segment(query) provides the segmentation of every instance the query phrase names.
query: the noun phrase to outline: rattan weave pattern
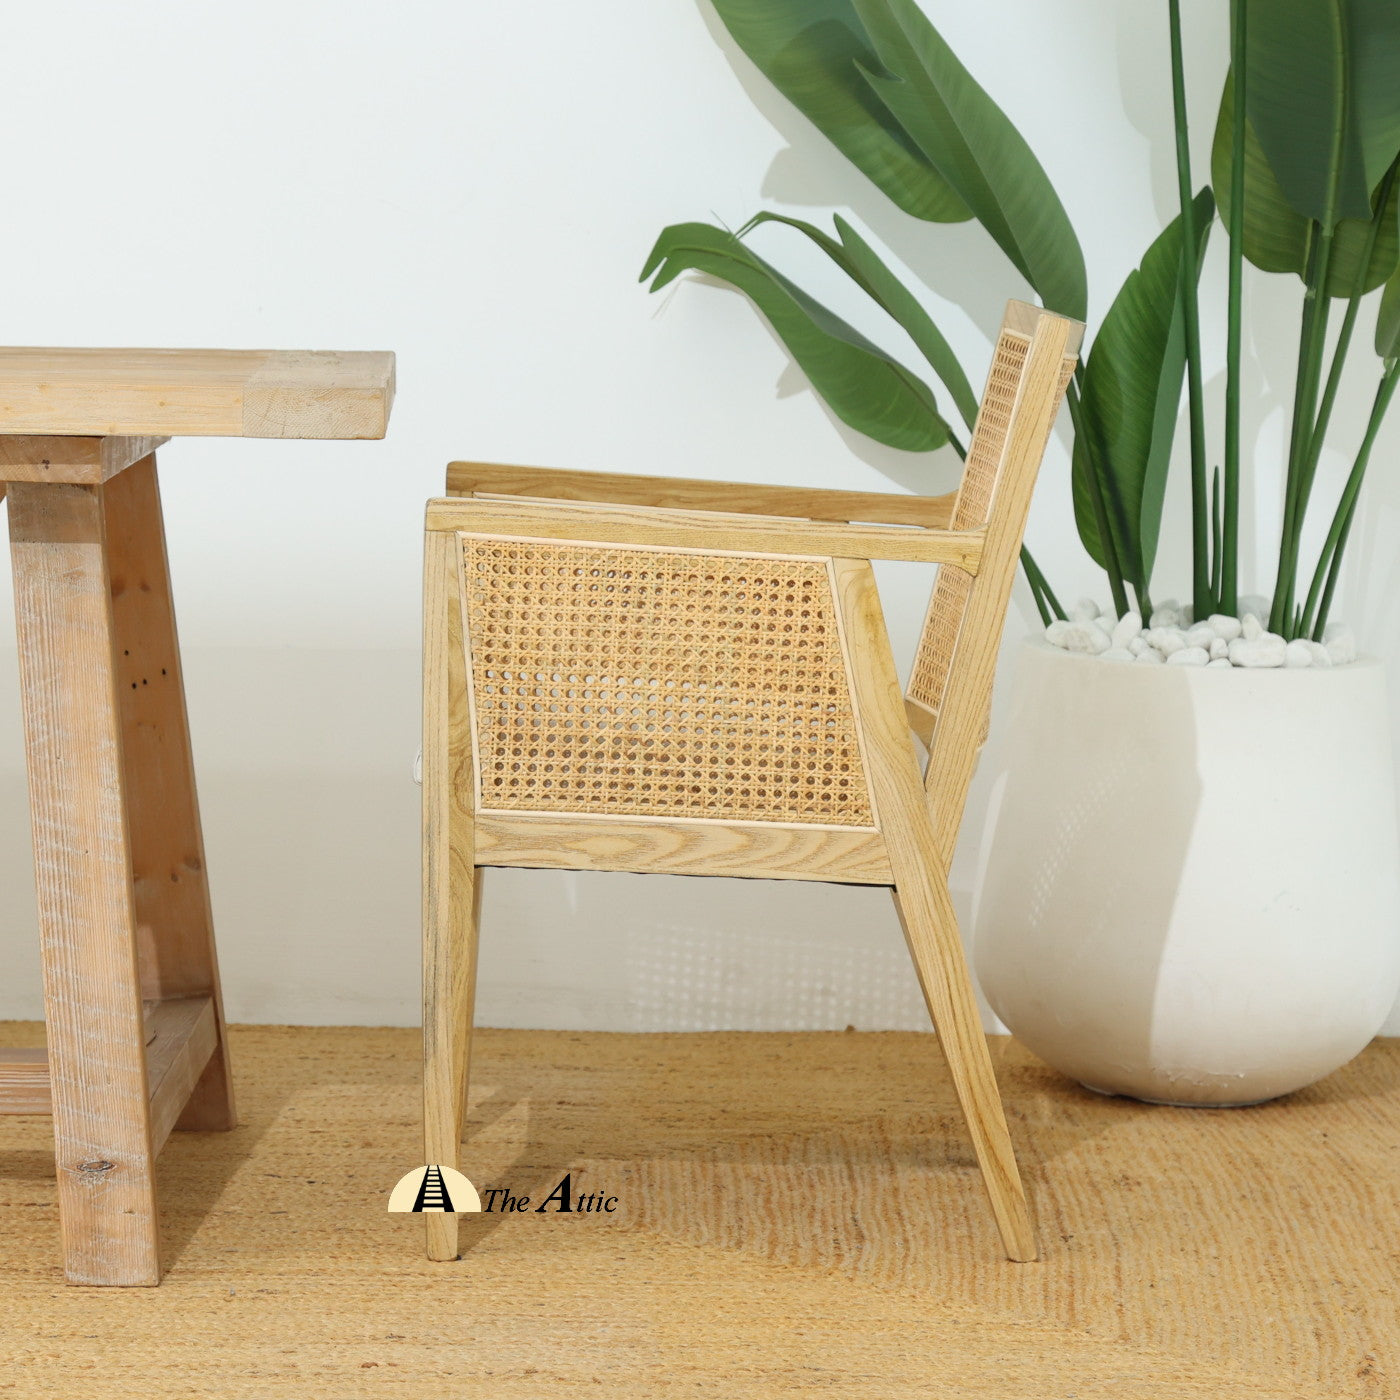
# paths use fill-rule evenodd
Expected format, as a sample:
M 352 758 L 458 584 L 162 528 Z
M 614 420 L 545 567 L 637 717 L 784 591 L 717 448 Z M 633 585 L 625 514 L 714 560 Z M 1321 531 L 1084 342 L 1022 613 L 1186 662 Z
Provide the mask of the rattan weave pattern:
M 481 809 L 870 826 L 874 823 L 827 567 L 815 559 L 742 557 L 615 545 L 521 540 L 463 535 L 462 544 L 471 707 Z
M 953 529 L 975 529 L 987 524 L 1021 373 L 1030 345 L 1029 337 L 1005 330 L 1000 335 L 965 464 L 963 476 L 951 520 Z M 907 691 L 910 700 L 937 713 L 950 669 L 973 580 L 964 570 L 940 565 Z

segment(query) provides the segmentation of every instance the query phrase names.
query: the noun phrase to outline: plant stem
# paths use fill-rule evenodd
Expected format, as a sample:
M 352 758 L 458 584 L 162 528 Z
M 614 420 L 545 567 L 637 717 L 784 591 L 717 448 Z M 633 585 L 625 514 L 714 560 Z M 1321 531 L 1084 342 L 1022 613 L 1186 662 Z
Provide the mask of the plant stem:
M 1361 302 L 1365 294 L 1367 275 L 1385 213 L 1397 175 L 1397 164 L 1391 164 L 1378 191 L 1376 207 L 1360 257 L 1343 322 L 1340 328 L 1330 367 L 1296 487 L 1295 524 L 1300 534 L 1319 463 Z M 1313 600 L 1310 593 L 1309 603 L 1303 614 L 1303 631 L 1307 630 Z
M 1088 474 L 1089 492 L 1113 601 L 1119 618 L 1130 609 L 1124 583 L 1124 572 L 1118 557 L 1115 539 L 1110 526 L 1101 471 L 1099 447 L 1083 416 L 1077 380 L 1080 372 L 1076 368 L 1076 379 L 1068 385 L 1066 397 L 1077 437 L 1084 442 L 1090 466 Z
M 1021 563 L 1035 598 L 1044 623 L 1048 626 L 1052 620 L 1051 613 L 1060 620 L 1066 620 L 1066 614 L 1030 551 L 1023 546 L 1021 550 Z
M 1233 77 L 1234 124 L 1232 130 L 1232 149 L 1229 242 L 1223 494 L 1223 515 L 1219 548 L 1217 594 L 1220 611 L 1233 616 L 1238 611 L 1238 559 L 1240 472 L 1242 295 L 1243 266 L 1245 113 L 1247 0 L 1235 0 L 1231 40 L 1231 70 Z
M 1325 224 L 1314 224 L 1317 245 L 1310 260 L 1301 330 L 1285 501 L 1285 513 L 1270 629 L 1286 636 L 1290 634 L 1306 496 L 1303 489 L 1316 411 L 1322 360 L 1326 345 L 1326 330 L 1330 303 L 1325 291 L 1333 236 Z
M 1339 573 L 1340 562 L 1355 513 L 1356 504 L 1374 443 L 1400 379 L 1400 361 L 1389 362 L 1377 389 L 1365 434 L 1346 483 L 1319 559 L 1302 617 L 1302 632 L 1312 631 L 1314 640 L 1321 640 Z M 1313 624 L 1313 612 L 1321 593 L 1321 607 Z
M 1312 323 L 1317 304 L 1314 286 L 1314 275 L 1318 254 L 1317 222 L 1309 220 L 1307 237 L 1309 245 L 1304 278 L 1305 286 L 1300 325 L 1289 452 L 1284 495 L 1284 517 L 1281 532 L 1277 575 L 1269 629 L 1281 633 L 1286 615 L 1284 580 L 1288 565 L 1288 543 L 1294 532 L 1297 459 L 1299 440 L 1303 432 L 1300 420 L 1303 411 L 1304 391 Z
M 1192 194 L 1181 31 L 1180 0 L 1169 0 L 1172 83 L 1179 199 L 1181 210 L 1183 273 L 1182 296 L 1186 349 L 1190 418 L 1193 569 L 1193 608 L 1199 616 L 1209 611 L 1210 578 L 1208 504 L 1205 451 L 1204 413 L 1197 280 L 1197 245 Z
M 1211 513 L 1213 553 L 1211 587 L 1213 610 L 1224 611 L 1224 605 L 1220 603 L 1222 588 L 1224 562 L 1222 544 L 1223 530 L 1220 467 L 1215 467 L 1212 479 L 1212 506 Z
M 1330 303 L 1328 286 L 1332 246 L 1337 220 L 1337 210 L 1346 130 L 1345 113 L 1339 108 L 1334 116 L 1330 137 L 1327 187 L 1321 221 L 1310 225 L 1316 241 L 1310 250 L 1286 489 L 1284 530 L 1280 541 L 1279 562 L 1270 628 L 1289 637 L 1298 635 L 1291 624 L 1308 487 L 1307 463 L 1316 424 L 1317 397 Z

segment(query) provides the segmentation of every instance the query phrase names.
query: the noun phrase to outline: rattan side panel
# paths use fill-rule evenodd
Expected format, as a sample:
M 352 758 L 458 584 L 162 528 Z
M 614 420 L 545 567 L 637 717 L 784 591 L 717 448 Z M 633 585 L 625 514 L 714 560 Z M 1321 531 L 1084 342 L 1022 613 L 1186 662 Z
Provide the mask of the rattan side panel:
M 480 807 L 485 810 L 788 822 L 869 827 L 874 824 L 827 567 L 823 560 L 737 557 L 625 546 L 529 541 L 463 535 L 463 574 Z
M 1027 337 L 1006 330 L 1000 335 L 964 468 L 964 472 L 951 522 L 953 529 L 977 528 L 987 523 L 1022 371 L 1030 343 Z M 909 699 L 937 713 L 953 658 L 972 579 L 965 571 L 940 565 L 907 691 Z

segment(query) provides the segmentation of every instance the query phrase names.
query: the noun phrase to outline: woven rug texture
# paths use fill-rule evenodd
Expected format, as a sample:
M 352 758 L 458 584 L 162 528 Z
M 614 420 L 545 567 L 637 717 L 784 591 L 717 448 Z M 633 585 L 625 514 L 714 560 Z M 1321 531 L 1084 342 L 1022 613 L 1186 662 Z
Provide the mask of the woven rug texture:
M 470 1119 L 462 1166 L 472 1182 L 543 1202 L 569 1172 L 573 1193 L 617 1198 L 614 1212 L 499 1212 L 464 1218 L 462 1260 L 432 1265 L 421 1254 L 422 1220 L 385 1211 L 389 1189 L 419 1163 L 419 1033 L 401 1029 L 242 1027 L 231 1035 L 242 1125 L 231 1134 L 172 1134 L 158 1168 L 168 1275 L 159 1289 L 78 1289 L 62 1284 L 49 1120 L 0 1118 L 0 1395 L 91 1400 L 210 1396 L 237 1400 L 590 1396 L 935 1396 L 941 1399 L 1303 1400 L 1400 1395 L 1400 1041 L 1380 1041 L 1324 1083 L 1267 1106 L 1221 1111 L 1158 1108 L 1088 1094 L 1003 1037 L 991 1042 L 1015 1142 L 1037 1215 L 1044 1260 L 1019 1266 L 1003 1258 L 935 1037 L 911 1033 L 620 1034 L 485 1030 L 476 1034 Z M 0 1044 L 36 1044 L 40 1027 L 7 1023 Z

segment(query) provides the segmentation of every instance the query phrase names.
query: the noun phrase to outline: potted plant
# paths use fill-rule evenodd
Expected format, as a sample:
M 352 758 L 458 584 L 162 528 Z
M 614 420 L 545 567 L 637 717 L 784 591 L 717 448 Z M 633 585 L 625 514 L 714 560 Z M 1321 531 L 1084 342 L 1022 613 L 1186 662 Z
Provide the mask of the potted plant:
M 991 1005 L 1030 1048 L 1094 1088 L 1162 1101 L 1227 1104 L 1270 1098 L 1317 1079 L 1353 1056 L 1379 1028 L 1400 987 L 1400 864 L 1383 674 L 1329 618 L 1360 489 L 1400 372 L 1400 10 L 1382 0 L 1236 0 L 1231 12 L 1231 68 L 1217 115 L 1210 188 L 1192 191 L 1178 0 L 1166 6 L 1180 213 L 1150 246 L 1113 301 L 1067 394 L 1074 431 L 1072 482 L 1079 537 L 1106 575 L 1107 609 L 1085 602 L 1069 617 L 1030 554 L 1022 562 L 1048 638 L 1024 648 L 975 921 L 977 969 Z M 1083 254 L 1062 204 L 1029 146 L 911 0 L 713 0 L 744 53 L 902 210 L 933 223 L 976 219 L 1050 308 L 1083 319 L 1087 299 Z M 664 230 L 643 273 L 656 289 L 689 268 L 725 279 L 753 299 L 838 418 L 884 443 L 918 452 L 960 446 L 976 407 L 968 378 L 922 303 L 846 220 L 834 219 L 834 235 L 803 221 L 761 212 L 737 233 L 699 223 Z M 1244 261 L 1303 283 L 1277 570 L 1267 599 L 1239 588 Z M 910 336 L 939 386 L 937 390 L 752 252 L 749 231 L 775 221 L 807 237 Z M 1363 304 L 1376 304 L 1377 390 L 1317 558 L 1304 558 L 1319 462 L 1348 365 Z M 1158 539 L 1183 388 L 1187 411 L 1192 531 L 1189 602 L 1152 602 Z M 1216 471 L 1202 370 L 1198 285 L 1207 239 L 1218 220 L 1227 238 L 1226 381 Z

